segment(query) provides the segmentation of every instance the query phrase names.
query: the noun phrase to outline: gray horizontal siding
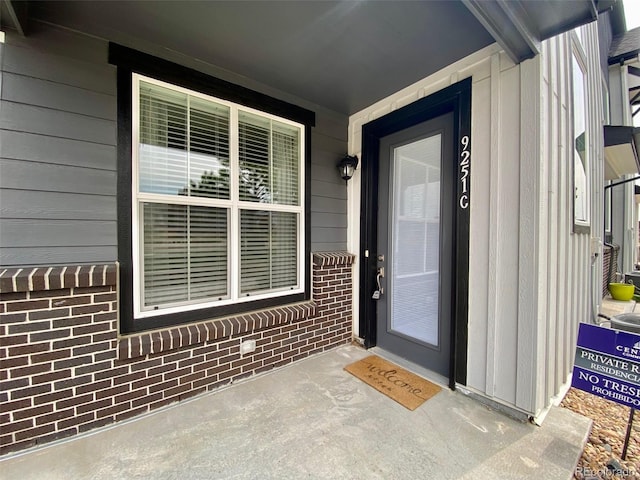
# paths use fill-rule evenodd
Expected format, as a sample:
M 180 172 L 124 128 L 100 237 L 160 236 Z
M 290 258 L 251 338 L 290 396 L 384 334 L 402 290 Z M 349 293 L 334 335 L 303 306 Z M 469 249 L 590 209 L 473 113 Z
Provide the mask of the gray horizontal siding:
M 116 145 L 116 126 L 114 121 L 107 120 L 48 108 L 5 101 L 3 100 L 0 112 L 0 129 L 39 134 L 101 144 Z
M 317 181 L 314 179 L 312 179 L 312 191 L 315 196 L 346 200 L 347 196 L 346 186 L 344 180 L 340 183 L 333 183 L 321 181 Z
M 8 44 L 5 49 L 3 63 L 3 71 L 58 83 L 62 85 L 68 85 L 86 89 L 91 91 L 116 96 L 116 70 L 110 65 L 106 63 L 106 51 L 103 64 L 88 63 L 84 61 L 33 48 L 26 48 L 13 44 Z M 77 50 L 77 46 L 69 46 L 68 52 L 72 53 Z M 33 37 L 27 37 L 24 42 L 32 42 Z M 51 46 L 59 40 L 52 39 Z
M 312 250 L 317 251 L 334 251 L 347 250 L 347 196 L 346 185 L 339 175 L 336 165 L 346 151 L 346 144 L 333 138 L 323 136 L 318 134 L 314 136 L 313 154 L 311 169 L 312 174 L 311 185 L 312 192 L 311 205 L 311 224 Z
M 0 246 L 0 265 L 5 266 L 43 266 L 77 264 L 90 263 L 108 263 L 113 261 L 117 256 L 117 250 L 115 246 L 78 246 L 71 249 L 67 246 L 51 247 L 25 247 L 9 248 Z
M 2 70 L 2 106 L 0 114 L 0 264 L 4 266 L 104 262 L 117 260 L 116 142 L 117 126 L 116 69 L 107 62 L 107 42 L 38 24 L 26 39 L 9 33 L 0 58 Z M 336 164 L 347 151 L 348 117 L 318 109 L 311 145 L 311 212 L 312 251 L 346 250 L 347 230 L 346 184 L 338 175 Z
M 311 161 L 323 163 L 329 160 L 334 167 L 338 162 L 347 152 L 346 148 L 347 142 L 330 134 L 321 131 L 317 125 L 314 134 L 313 139 L 316 140 L 317 146 L 314 146 L 314 150 L 319 156 L 317 156 Z M 348 129 L 348 123 L 344 128 Z
M 4 247 L 48 247 L 57 246 L 74 247 L 90 245 L 95 246 L 111 246 L 116 244 L 116 231 L 114 221 L 68 220 L 13 219 L 0 219 L 0 244 Z
M 114 261 L 117 257 L 116 188 L 116 69 L 106 62 L 106 43 L 53 29 L 40 26 L 33 35 L 23 38 L 9 34 L 3 47 L 2 64 L 2 105 L 0 116 L 0 263 L 4 266 L 19 265 L 41 265 Z
M 115 121 L 117 113 L 115 96 L 95 92 L 85 89 L 22 75 L 18 75 L 6 72 L 3 76 L 3 83 L 4 87 L 3 100 L 12 102 L 44 107 L 52 109 Z
M 312 140 L 311 175 L 311 235 L 313 251 L 343 251 L 347 249 L 347 194 L 346 183 L 341 179 L 337 167 L 337 163 L 347 152 L 348 118 L 318 113 L 316 121 L 316 126 L 313 132 Z
M 313 227 L 312 228 L 312 237 L 314 242 L 323 243 L 332 243 L 334 244 L 341 243 L 342 239 L 342 228 Z
M 103 68 L 108 65 L 108 43 L 97 38 L 79 34 L 67 29 L 54 27 L 34 20 L 29 26 L 28 36 L 21 37 L 12 32 L 7 33 L 7 43 L 13 47 L 21 47 L 29 55 L 36 53 L 51 55 L 54 59 L 55 64 L 65 66 L 68 61 L 79 62 L 82 66 L 79 70 L 73 73 L 80 73 L 88 67 L 95 66 Z M 39 77 L 48 78 L 46 74 Z
M 0 159 L 0 188 L 8 188 L 38 191 L 51 191 L 116 196 L 116 173 L 112 171 L 78 167 L 8 159 Z
M 341 213 L 337 214 L 331 213 L 325 213 L 317 212 L 313 214 L 313 223 L 314 227 L 319 227 L 340 228 L 342 229 L 347 228 L 347 215 Z
M 0 218 L 5 219 L 71 220 L 103 220 L 116 221 L 116 198 L 112 195 L 102 195 L 24 190 L 0 189 Z
M 98 169 L 116 170 L 116 145 L 105 145 L 29 133 L 24 132 L 0 131 L 0 157 L 7 159 L 12 159 Z
M 312 182 L 328 182 L 345 187 L 345 183 L 340 177 L 336 166 L 341 156 L 329 155 L 325 152 L 318 152 L 314 150 L 313 153 L 315 155 L 311 167 L 311 174 Z M 315 163 L 323 157 L 328 157 L 324 163 Z
M 337 142 L 348 142 L 348 118 L 341 114 L 329 113 L 318 109 L 316 117 L 316 124 L 315 131 L 329 138 L 333 139 Z M 345 146 L 337 143 L 335 145 L 339 148 L 345 148 Z M 346 153 L 346 149 L 340 153 Z
M 346 245 L 341 242 L 332 242 L 328 243 L 320 242 L 314 242 L 314 252 L 329 252 L 346 251 Z
M 312 196 L 311 207 L 312 217 L 313 219 L 313 213 L 323 213 L 344 214 L 346 211 L 346 200 L 342 199 L 337 199 L 324 197 Z

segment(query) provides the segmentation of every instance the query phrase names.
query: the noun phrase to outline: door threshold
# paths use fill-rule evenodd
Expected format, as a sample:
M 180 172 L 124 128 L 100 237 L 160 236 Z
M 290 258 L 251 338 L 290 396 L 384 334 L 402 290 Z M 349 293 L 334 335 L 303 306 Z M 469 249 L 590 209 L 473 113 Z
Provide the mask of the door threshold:
M 398 365 L 405 369 L 430 381 L 440 386 L 445 389 L 449 389 L 449 380 L 448 378 L 426 368 L 416 364 L 388 351 L 376 346 L 369 348 L 368 351 Z

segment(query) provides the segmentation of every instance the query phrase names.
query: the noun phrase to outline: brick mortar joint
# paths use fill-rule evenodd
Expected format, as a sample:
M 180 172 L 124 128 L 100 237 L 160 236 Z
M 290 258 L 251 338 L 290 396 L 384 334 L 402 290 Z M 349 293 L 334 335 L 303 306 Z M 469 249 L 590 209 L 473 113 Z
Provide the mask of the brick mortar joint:
M 280 306 L 188 324 L 171 326 L 163 329 L 142 332 L 120 337 L 117 342 L 118 360 L 125 360 L 143 357 L 150 354 L 164 353 L 193 347 L 211 341 L 221 341 L 233 335 L 250 335 L 256 332 L 301 322 L 317 316 L 320 306 L 314 299 L 298 303 Z M 186 341 L 184 335 L 189 336 Z
M 182 401 L 190 396 L 189 392 L 194 393 L 203 393 L 208 390 L 212 390 L 227 383 L 234 383 L 237 379 L 260 374 L 275 368 L 279 368 L 290 363 L 327 350 L 349 342 L 350 338 L 336 331 L 332 338 L 321 339 L 319 336 L 313 344 L 308 344 L 305 349 L 301 349 L 287 354 L 287 358 L 274 357 L 263 363 L 259 362 L 246 371 L 225 377 L 229 380 L 223 382 L 217 378 L 203 384 L 204 388 L 187 385 L 166 387 L 162 392 L 180 387 L 188 395 L 176 397 L 174 401 Z M 2 445 L 2 454 L 14 450 L 18 451 L 41 442 L 45 443 L 57 438 L 59 434 L 65 435 L 65 431 L 58 427 L 54 427 L 50 434 L 41 430 L 49 425 L 54 425 L 54 422 L 19 430 L 22 433 L 33 433 L 33 435 L 23 435 L 23 440 L 17 441 L 13 438 L 15 432 L 10 434 L 11 438 L 9 442 Z M 101 411 L 105 411 L 124 408 L 123 404 L 119 407 L 115 405 L 107 406 L 101 410 L 97 408 L 86 411 L 95 413 L 91 418 L 86 418 L 71 425 L 73 431 L 71 435 L 82 433 L 82 428 L 99 428 L 120 419 L 112 415 L 117 412 L 108 411 L 108 416 L 101 419 L 94 415 Z M 141 405 L 135 406 L 129 405 L 124 412 L 137 414 L 158 409 L 166 405 L 165 401 L 154 401 Z M 71 417 L 64 417 L 63 422 L 71 421 Z M 75 404 L 63 408 L 76 408 Z M 28 445 L 24 440 L 34 443 Z M 37 418 L 40 414 L 28 418 Z M 56 412 L 49 413 L 45 415 L 52 415 Z
M 347 251 L 339 251 L 337 252 L 314 252 L 312 255 L 314 268 L 315 267 L 323 268 L 328 267 L 338 268 L 343 267 L 350 267 L 353 263 L 355 259 L 355 255 Z
M 82 264 L 55 266 L 23 267 L 0 268 L 0 294 L 18 293 L 92 287 L 116 286 L 119 268 L 118 263 L 109 262 L 96 264 Z
M 211 340 L 218 340 L 239 334 L 249 334 L 277 326 L 289 324 L 318 316 L 318 312 L 325 310 L 314 288 L 312 299 L 296 304 L 279 306 L 267 309 L 182 325 L 177 325 L 161 329 L 136 333 L 120 337 L 118 341 L 118 356 L 121 360 L 141 357 L 146 355 L 175 350 L 204 343 Z M 314 283 L 322 273 L 323 266 L 314 265 Z M 339 252 L 338 254 L 326 254 L 338 259 L 351 258 L 351 254 Z M 348 284 L 334 285 L 334 290 L 351 288 L 350 281 Z M 188 336 L 189 340 L 184 342 L 184 335 Z M 217 330 L 223 330 L 221 336 Z M 243 322 L 247 328 L 242 329 Z M 308 314 L 303 311 L 308 308 Z M 254 327 L 249 327 L 250 322 Z M 287 318 L 290 313 L 291 319 Z

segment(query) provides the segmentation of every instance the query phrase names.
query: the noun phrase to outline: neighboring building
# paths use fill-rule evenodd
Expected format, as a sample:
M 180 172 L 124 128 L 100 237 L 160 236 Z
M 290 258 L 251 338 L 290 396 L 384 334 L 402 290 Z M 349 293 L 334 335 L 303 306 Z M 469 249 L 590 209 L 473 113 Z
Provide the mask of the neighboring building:
M 565 386 L 570 372 L 578 322 L 592 320 L 601 299 L 605 113 L 599 24 L 611 22 L 622 6 L 611 1 L 319 2 L 18 2 L 2 1 L 0 148 L 0 293 L 2 377 L 0 443 L 3 452 L 32 446 L 125 419 L 357 339 L 415 362 L 446 383 L 516 415 L 541 421 L 546 408 Z M 345 184 L 335 166 L 347 152 L 361 158 L 354 177 Z
M 633 113 L 637 115 L 640 102 L 640 27 L 626 32 L 624 17 L 614 9 L 612 22 L 602 23 L 600 35 L 601 39 L 601 51 L 605 81 L 603 86 L 604 98 L 608 100 L 609 109 L 605 109 L 605 179 L 609 181 L 605 199 L 605 240 L 608 245 L 605 256 L 612 250 L 618 251 L 617 260 L 611 262 L 612 278 L 616 271 L 624 274 L 637 270 L 638 259 L 638 213 L 635 181 L 619 182 L 636 178 L 638 171 L 638 154 L 640 147 L 640 129 L 634 128 Z

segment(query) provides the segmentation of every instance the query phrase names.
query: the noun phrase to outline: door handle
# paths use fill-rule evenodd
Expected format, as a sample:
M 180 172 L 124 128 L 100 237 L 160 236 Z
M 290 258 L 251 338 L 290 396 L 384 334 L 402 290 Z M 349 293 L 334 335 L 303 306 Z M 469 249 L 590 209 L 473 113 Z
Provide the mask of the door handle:
M 379 300 L 384 291 L 382 286 L 381 284 L 381 280 L 384 276 L 384 267 L 379 267 L 377 271 L 376 280 L 377 288 L 374 292 L 372 296 L 373 300 Z
M 379 267 L 377 272 L 376 279 L 377 287 L 380 294 L 383 294 L 383 288 L 381 284 L 381 278 L 384 278 L 384 267 Z

